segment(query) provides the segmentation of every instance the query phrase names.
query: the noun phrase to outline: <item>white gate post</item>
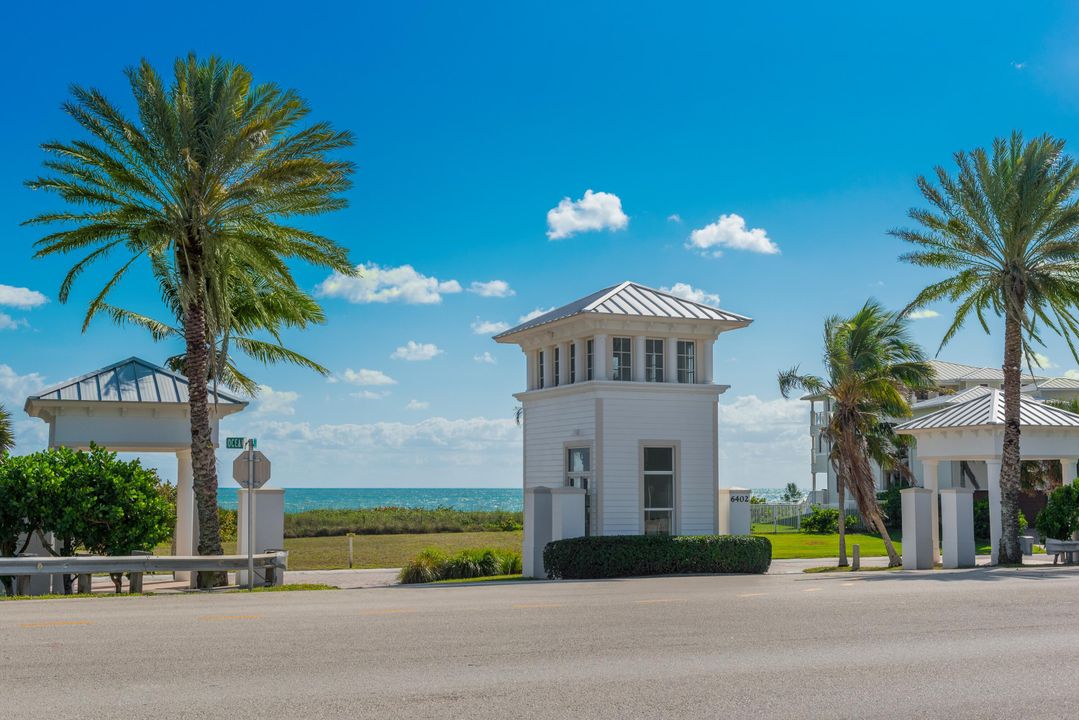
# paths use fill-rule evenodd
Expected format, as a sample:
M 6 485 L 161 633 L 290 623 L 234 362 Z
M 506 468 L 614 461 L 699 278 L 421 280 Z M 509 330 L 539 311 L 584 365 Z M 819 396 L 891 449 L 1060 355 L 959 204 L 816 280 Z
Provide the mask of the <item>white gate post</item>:
M 969 488 L 956 487 L 940 490 L 943 550 L 942 567 L 947 568 L 956 568 L 975 567 L 975 546 L 973 524 L 973 490 Z
M 528 577 L 546 578 L 542 555 L 544 547 L 551 540 L 552 520 L 552 504 L 551 487 L 530 487 L 525 490 L 522 567 L 522 576 Z
M 744 488 L 731 487 L 719 489 L 719 535 L 751 535 L 751 517 L 750 513 L 751 497 L 751 490 Z
M 1001 464 L 1000 460 L 986 460 L 989 501 L 991 553 L 991 565 L 998 565 L 1000 543 L 1002 532 L 1002 515 L 1000 482 Z
M 924 488 L 908 488 L 900 491 L 901 495 L 903 540 L 902 545 L 902 557 L 904 569 L 932 569 L 933 563 L 931 521 L 931 507 L 932 491 Z

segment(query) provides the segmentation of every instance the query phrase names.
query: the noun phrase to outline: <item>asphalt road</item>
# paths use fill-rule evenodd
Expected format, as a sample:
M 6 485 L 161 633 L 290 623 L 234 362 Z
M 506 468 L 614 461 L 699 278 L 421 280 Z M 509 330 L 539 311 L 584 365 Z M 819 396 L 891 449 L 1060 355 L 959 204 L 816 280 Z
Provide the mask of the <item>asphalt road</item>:
M 1079 568 L 947 572 L 657 578 L 599 582 L 531 583 L 227 595 L 0 602 L 0 718 L 473 718 L 916 718 L 1079 717 Z

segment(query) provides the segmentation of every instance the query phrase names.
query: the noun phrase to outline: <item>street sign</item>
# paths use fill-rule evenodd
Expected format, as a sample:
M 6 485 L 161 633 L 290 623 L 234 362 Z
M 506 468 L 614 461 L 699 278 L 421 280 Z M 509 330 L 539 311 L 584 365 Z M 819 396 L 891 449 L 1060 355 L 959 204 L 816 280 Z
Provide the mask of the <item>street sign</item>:
M 248 488 L 249 472 L 253 479 L 253 489 L 259 489 L 269 481 L 271 474 L 271 465 L 269 460 L 260 450 L 247 450 L 235 458 L 233 465 L 233 478 L 241 487 Z
M 244 443 L 244 438 L 240 437 L 226 437 L 226 449 L 243 449 Z

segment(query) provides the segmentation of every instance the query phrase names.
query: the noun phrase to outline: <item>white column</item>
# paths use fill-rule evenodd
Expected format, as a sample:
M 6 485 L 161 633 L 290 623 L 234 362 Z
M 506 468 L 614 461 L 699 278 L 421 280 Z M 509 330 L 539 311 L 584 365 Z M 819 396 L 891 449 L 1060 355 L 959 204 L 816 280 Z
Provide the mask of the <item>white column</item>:
M 1002 517 L 1000 479 L 1001 464 L 1000 460 L 986 460 L 989 502 L 991 553 L 991 563 L 995 566 L 998 562 L 1000 541 L 1002 534 Z
M 633 381 L 640 382 L 645 381 L 645 336 L 634 336 L 633 341 L 633 355 L 631 363 Z
M 547 346 L 542 348 L 543 356 L 543 387 L 554 387 L 553 366 L 553 347 Z
M 933 493 L 925 488 L 907 488 L 900 491 L 901 496 L 903 541 L 902 546 L 902 556 L 903 568 L 907 570 L 933 569 L 933 555 L 931 547 L 932 537 L 929 526 L 931 521 L 930 504 Z
M 718 492 L 718 533 L 722 535 L 749 535 L 751 531 L 751 490 L 744 488 L 730 487 L 728 488 L 720 488 Z
M 558 385 L 564 385 L 569 384 L 570 371 L 569 370 L 569 343 L 563 342 L 557 345 L 559 361 Z
M 698 382 L 708 384 L 713 383 L 713 348 L 714 342 L 709 339 L 705 339 L 700 344 L 701 355 L 698 360 L 699 364 L 698 371 L 700 378 Z
M 1069 484 L 1077 478 L 1077 465 L 1078 459 L 1074 457 L 1062 458 L 1060 460 L 1062 471 L 1062 480 L 1063 484 Z
M 585 382 L 587 379 L 587 340 L 583 339 L 578 339 L 574 341 L 575 348 L 574 355 L 575 370 L 574 368 L 576 382 Z
M 595 380 L 609 380 L 608 368 L 610 364 L 609 360 L 611 352 L 610 340 L 607 334 L 596 334 L 593 338 L 593 375 Z
M 974 567 L 976 555 L 973 527 L 973 490 L 965 487 L 952 487 L 940 491 L 943 541 L 942 566 L 949 569 L 956 568 Z
M 664 381 L 674 383 L 678 382 L 677 351 L 678 337 L 669 337 L 664 340 L 665 344 L 665 365 L 664 372 L 665 374 Z
M 535 353 L 535 351 L 529 350 L 524 350 L 524 354 L 526 355 L 526 390 L 533 390 L 537 388 Z
M 182 556 L 196 554 L 196 512 L 193 487 L 193 469 L 190 449 L 176 451 L 177 463 L 177 487 L 175 539 L 176 554 Z M 176 572 L 173 577 L 178 581 L 190 581 L 192 573 L 188 572 Z
M 939 505 L 938 460 L 922 460 L 924 487 L 931 491 L 931 518 L 933 561 L 934 565 L 940 561 L 939 513 Z

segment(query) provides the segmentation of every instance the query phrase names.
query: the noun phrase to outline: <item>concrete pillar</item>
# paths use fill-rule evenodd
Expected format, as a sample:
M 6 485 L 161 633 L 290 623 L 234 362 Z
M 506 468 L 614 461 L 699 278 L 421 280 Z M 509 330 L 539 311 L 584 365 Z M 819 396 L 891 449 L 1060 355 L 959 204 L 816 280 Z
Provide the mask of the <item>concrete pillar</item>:
M 943 551 L 942 567 L 947 568 L 957 568 L 974 567 L 976 558 L 973 522 L 973 489 L 961 487 L 953 487 L 939 491 L 941 508 Z
M 678 383 L 677 349 L 678 341 L 677 337 L 669 337 L 664 340 L 665 344 L 665 366 L 664 371 L 665 375 L 664 380 L 667 382 Z
M 575 348 L 574 353 L 574 360 L 575 366 L 574 370 L 576 383 L 587 381 L 587 340 L 583 339 L 579 339 L 574 341 Z
M 262 553 L 272 549 L 284 549 L 284 489 L 264 487 L 254 491 L 254 554 Z M 249 520 L 247 516 L 247 490 L 242 488 L 238 490 L 238 515 L 237 528 L 238 554 L 246 555 L 248 551 L 248 535 Z M 262 570 L 255 569 L 255 586 L 264 584 L 265 578 Z M 241 585 L 247 584 L 247 571 L 242 571 L 237 574 L 237 584 Z
M 730 487 L 719 489 L 718 500 L 718 521 L 719 535 L 751 535 L 751 490 L 744 488 Z
M 1000 542 L 1002 534 L 1002 516 L 1000 478 L 1001 464 L 999 460 L 986 460 L 989 502 L 991 553 L 991 562 L 994 566 L 998 563 Z
M 598 334 L 593 337 L 593 375 L 595 380 L 610 380 L 609 371 L 611 351 L 610 341 L 608 335 L 604 334 Z
M 552 502 L 551 487 L 530 487 L 525 490 L 522 560 L 522 573 L 524 577 L 546 578 L 546 574 L 542 560 L 543 549 L 551 539 L 552 519 Z
M 1067 485 L 1079 477 L 1079 470 L 1077 470 L 1077 464 L 1079 461 L 1076 457 L 1060 458 L 1062 473 L 1062 483 Z
M 532 390 L 537 389 L 537 375 L 535 355 L 535 351 L 523 350 L 526 356 L 526 386 L 527 390 Z
M 553 347 L 548 346 L 541 348 L 543 355 L 542 365 L 543 387 L 547 388 L 555 386 L 553 371 Z
M 631 363 L 632 373 L 632 380 L 638 382 L 645 382 L 645 336 L 634 336 L 633 340 L 632 359 Z
M 699 365 L 697 369 L 700 383 L 709 384 L 713 382 L 713 358 L 714 342 L 706 338 L 700 345 L 700 357 L 698 360 Z
M 193 487 L 193 469 L 190 449 L 176 451 L 177 463 L 177 489 L 175 539 L 175 554 L 181 556 L 196 555 L 197 539 L 197 515 Z M 191 582 L 193 573 L 189 572 L 174 572 L 175 581 Z
M 570 371 L 569 342 L 558 343 L 557 348 L 559 361 L 558 385 L 564 385 L 569 384 Z
M 932 569 L 933 563 L 931 520 L 931 501 L 933 494 L 930 490 L 923 488 L 909 488 L 901 490 L 902 524 L 903 539 L 902 546 L 903 569 Z
M 924 488 L 932 492 L 931 507 L 933 560 L 934 564 L 940 562 L 939 512 L 939 493 L 938 460 L 922 460 Z
M 586 492 L 583 488 L 567 487 L 551 488 L 551 524 L 550 541 L 581 537 L 585 536 L 585 498 Z

